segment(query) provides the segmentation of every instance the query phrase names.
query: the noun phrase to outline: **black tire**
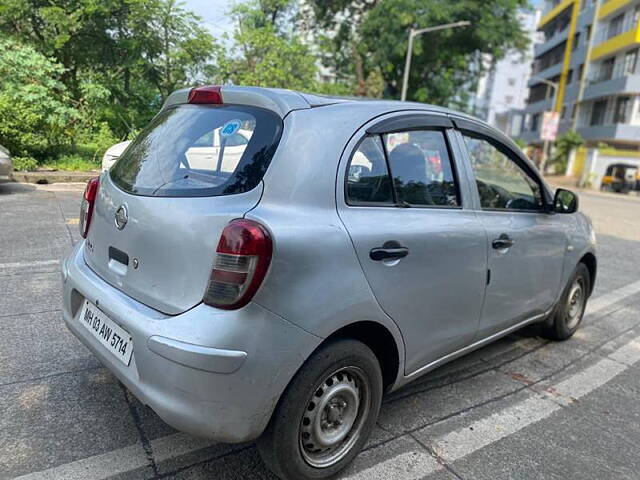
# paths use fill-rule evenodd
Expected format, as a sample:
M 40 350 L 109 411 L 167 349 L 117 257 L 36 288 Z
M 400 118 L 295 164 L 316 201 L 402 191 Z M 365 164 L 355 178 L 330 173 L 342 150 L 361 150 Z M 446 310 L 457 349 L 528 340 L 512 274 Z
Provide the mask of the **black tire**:
M 258 449 L 265 464 L 282 480 L 311 480 L 331 477 L 348 465 L 364 446 L 372 431 L 378 416 L 383 390 L 382 374 L 378 360 L 370 348 L 358 341 L 350 339 L 339 339 L 322 346 L 307 360 L 294 377 L 280 399 L 267 428 L 257 442 Z M 302 440 L 318 432 L 324 432 L 325 425 L 331 433 L 333 427 L 349 432 L 336 447 L 336 452 L 344 450 L 340 455 L 336 454 L 335 463 L 320 467 L 310 464 L 322 455 L 309 448 L 314 440 Z M 331 424 L 321 421 L 328 408 L 334 417 Z M 356 392 L 358 401 L 347 402 L 349 392 Z M 324 427 L 315 429 L 316 418 Z M 344 389 L 346 398 L 337 393 L 340 388 Z M 343 425 L 343 412 L 350 417 Z M 339 408 L 339 413 L 335 414 L 333 408 Z M 319 405 L 314 409 L 315 400 Z
M 571 337 L 577 330 L 581 324 L 591 287 L 590 273 L 585 264 L 579 263 L 569 281 L 549 321 L 543 326 L 542 331 L 543 337 L 553 340 L 562 341 Z M 580 289 L 581 295 L 578 306 L 575 302 L 576 288 Z

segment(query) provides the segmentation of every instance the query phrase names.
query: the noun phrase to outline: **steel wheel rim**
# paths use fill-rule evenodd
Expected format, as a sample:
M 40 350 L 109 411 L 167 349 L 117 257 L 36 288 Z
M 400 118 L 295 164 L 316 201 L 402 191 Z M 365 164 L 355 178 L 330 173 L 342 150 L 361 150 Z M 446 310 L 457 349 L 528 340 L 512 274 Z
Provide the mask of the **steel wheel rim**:
M 316 468 L 326 468 L 336 464 L 347 455 L 359 438 L 370 408 L 371 386 L 363 370 L 357 367 L 350 366 L 336 370 L 315 386 L 315 391 L 308 400 L 299 428 L 299 445 L 302 456 L 309 465 Z
M 566 325 L 569 330 L 575 328 L 580 321 L 584 305 L 585 296 L 584 293 L 584 289 L 581 281 L 578 279 L 573 283 L 569 292 L 567 303 Z

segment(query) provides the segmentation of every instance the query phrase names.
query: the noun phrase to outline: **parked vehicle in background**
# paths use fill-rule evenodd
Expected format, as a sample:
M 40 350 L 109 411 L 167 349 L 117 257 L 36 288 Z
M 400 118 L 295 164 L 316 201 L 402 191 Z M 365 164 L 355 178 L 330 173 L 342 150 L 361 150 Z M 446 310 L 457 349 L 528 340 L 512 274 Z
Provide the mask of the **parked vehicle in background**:
M 0 144 L 0 182 L 6 182 L 11 180 L 11 174 L 13 170 L 13 167 L 10 152 L 4 147 Z
M 383 393 L 393 391 L 437 367 L 520 328 L 539 321 L 545 336 L 564 341 L 578 329 L 596 277 L 595 236 L 590 220 L 578 210 L 577 195 L 559 188 L 554 195 L 536 170 L 512 141 L 485 123 L 454 111 L 421 104 L 380 101 L 352 101 L 270 89 L 210 86 L 175 92 L 111 170 L 88 183 L 81 208 L 80 229 L 83 239 L 63 264 L 65 321 L 69 329 L 144 403 L 174 428 L 227 443 L 256 440 L 264 462 L 281 478 L 300 480 L 328 478 L 346 466 L 364 446 L 375 425 Z
M 631 164 L 619 164 L 613 164 L 608 166 L 602 180 L 600 189 L 603 191 L 608 191 L 626 194 L 636 189 L 636 177 L 640 174 L 640 170 L 637 165 Z
M 103 156 L 102 163 L 102 171 L 109 170 L 117 160 L 122 154 L 131 142 L 132 141 L 125 141 L 116 144 L 112 146 L 107 150 Z

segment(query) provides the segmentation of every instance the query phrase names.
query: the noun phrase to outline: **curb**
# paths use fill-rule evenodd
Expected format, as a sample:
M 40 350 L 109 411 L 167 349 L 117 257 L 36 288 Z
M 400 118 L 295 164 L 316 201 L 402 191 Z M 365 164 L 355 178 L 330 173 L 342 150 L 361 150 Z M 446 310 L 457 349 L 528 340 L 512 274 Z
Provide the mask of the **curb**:
M 99 175 L 100 171 L 84 171 L 80 172 L 68 171 L 37 171 L 33 172 L 12 172 L 12 179 L 17 182 L 41 184 L 62 183 L 87 183 L 90 179 Z

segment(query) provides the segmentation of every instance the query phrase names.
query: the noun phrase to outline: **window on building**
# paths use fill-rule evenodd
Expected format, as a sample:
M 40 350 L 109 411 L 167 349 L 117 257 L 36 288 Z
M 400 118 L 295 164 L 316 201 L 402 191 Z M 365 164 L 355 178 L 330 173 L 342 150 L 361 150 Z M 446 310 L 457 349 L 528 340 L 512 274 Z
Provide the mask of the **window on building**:
M 630 51 L 625 54 L 624 63 L 624 68 L 622 74 L 626 76 L 626 75 L 630 75 L 635 73 L 636 71 L 638 55 L 638 48 Z
M 573 76 L 574 72 L 573 69 L 570 69 L 567 74 L 567 84 L 569 84 L 573 82 L 574 80 Z
M 607 40 L 612 38 L 622 33 L 623 24 L 624 22 L 624 18 L 625 14 L 621 12 L 621 14 L 612 19 L 609 24 L 609 27 L 607 31 Z
M 580 32 L 579 32 L 574 35 L 572 50 L 576 50 L 578 48 L 580 41 Z
M 506 105 L 511 105 L 513 103 L 514 97 L 512 96 L 507 96 L 506 95 L 505 100 Z
M 600 81 L 605 81 L 609 80 L 613 77 L 613 73 L 615 65 L 615 57 L 611 57 L 613 58 L 608 59 L 603 62 L 600 67 L 600 73 L 598 79 Z
M 578 76 L 577 81 L 581 81 L 583 76 L 584 70 L 584 64 L 581 64 L 578 71 Z
M 563 120 L 566 118 L 567 106 L 565 103 L 562 108 L 561 115 L 560 119 L 561 118 Z
M 617 97 L 616 102 L 614 113 L 614 123 L 627 123 L 629 120 L 629 109 L 631 102 L 630 97 Z
M 606 110 L 607 106 L 607 100 L 602 100 L 594 103 L 592 109 L 590 121 L 591 126 L 599 125 L 603 125 L 605 121 Z
M 547 95 L 547 85 L 540 83 L 530 88 L 529 94 L 528 103 L 535 103 L 546 99 Z
M 540 118 L 540 114 L 533 114 L 531 118 L 531 126 L 530 130 L 533 132 L 537 132 L 539 128 Z
M 511 86 L 515 86 L 516 84 L 516 79 L 514 78 L 509 78 L 508 81 L 508 85 Z

